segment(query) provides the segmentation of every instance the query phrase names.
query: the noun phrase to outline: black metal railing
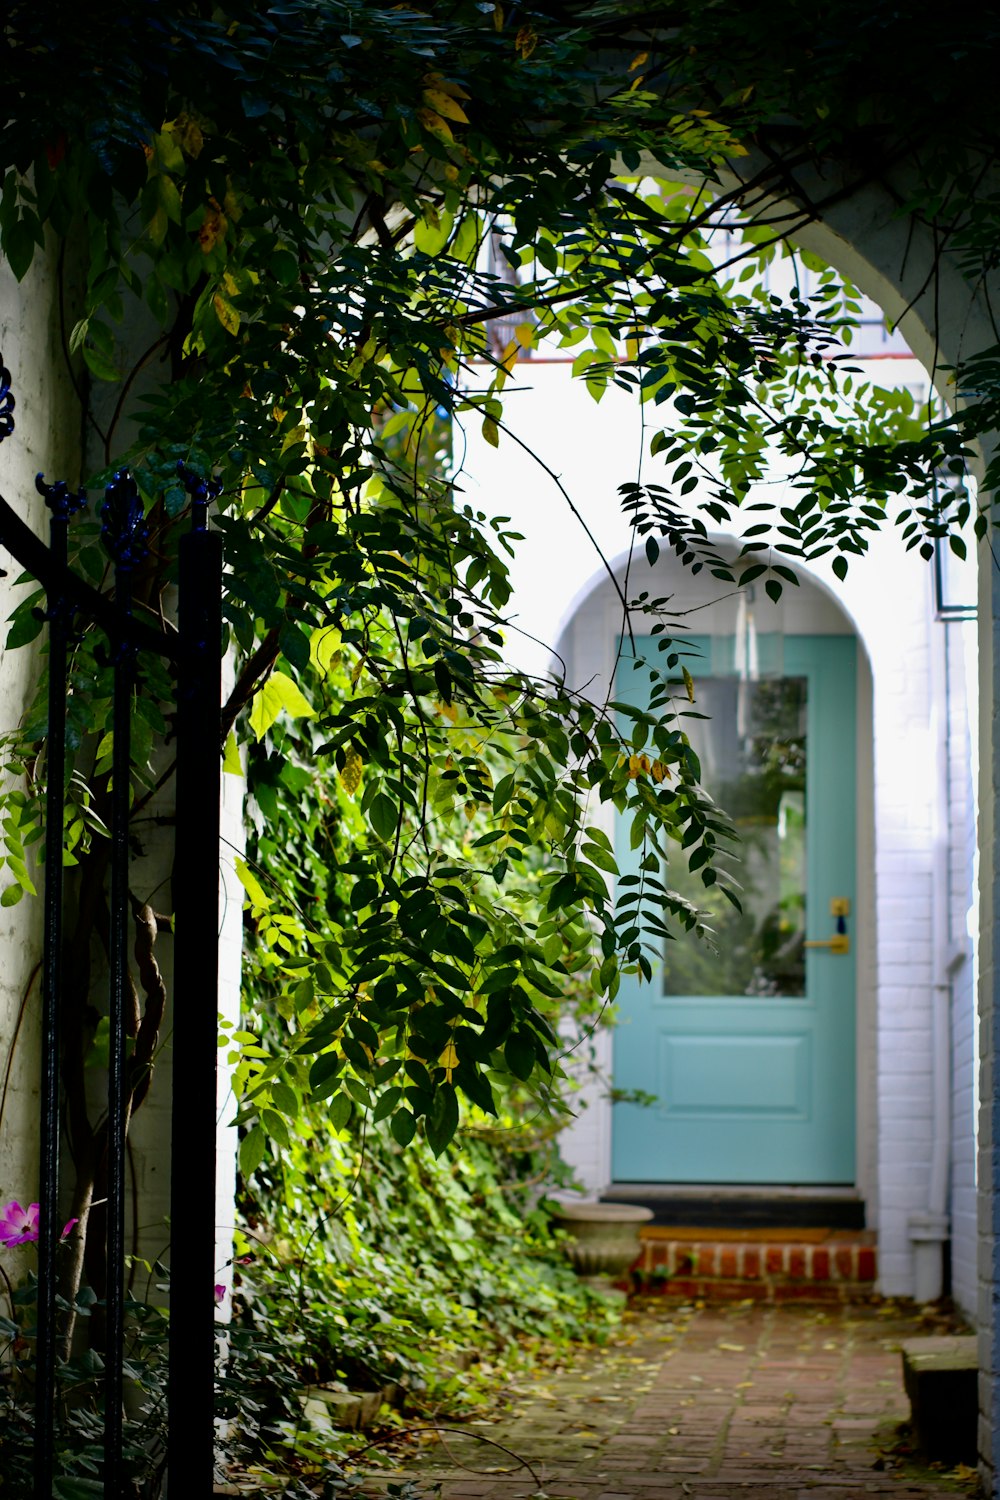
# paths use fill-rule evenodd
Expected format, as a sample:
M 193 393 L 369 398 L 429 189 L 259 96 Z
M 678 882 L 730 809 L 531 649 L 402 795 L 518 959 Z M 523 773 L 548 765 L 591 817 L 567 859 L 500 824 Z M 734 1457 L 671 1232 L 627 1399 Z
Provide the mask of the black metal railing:
M 172 661 L 177 689 L 172 1114 L 170 1288 L 167 1466 L 169 1494 L 192 1499 L 212 1494 L 214 1432 L 214 1278 L 220 753 L 221 537 L 207 528 L 208 505 L 219 489 L 184 467 L 180 476 L 191 498 L 191 530 L 180 540 L 177 636 L 153 630 L 132 613 L 132 575 L 148 544 L 142 504 L 134 479 L 123 469 L 107 487 L 101 512 L 102 538 L 114 564 L 114 597 L 99 594 L 67 565 L 70 520 L 88 502 L 64 483 L 36 482 L 50 513 L 50 539 L 46 547 L 0 495 L 0 542 L 45 589 L 49 654 L 42 1016 L 41 1136 L 34 1490 L 35 1500 L 52 1500 L 59 1357 L 57 1255 L 60 1233 L 60 1057 L 63 981 L 63 833 L 65 809 L 68 642 L 80 623 L 90 620 L 104 632 L 113 669 L 111 820 L 106 1344 L 104 1351 L 104 1495 L 116 1500 L 125 1492 L 122 1466 L 125 1281 L 125 1173 L 130 1101 L 126 1068 L 126 1001 L 128 996 L 130 727 L 138 651 L 151 651 Z M 14 404 L 9 374 L 0 361 L 0 442 L 12 433 Z

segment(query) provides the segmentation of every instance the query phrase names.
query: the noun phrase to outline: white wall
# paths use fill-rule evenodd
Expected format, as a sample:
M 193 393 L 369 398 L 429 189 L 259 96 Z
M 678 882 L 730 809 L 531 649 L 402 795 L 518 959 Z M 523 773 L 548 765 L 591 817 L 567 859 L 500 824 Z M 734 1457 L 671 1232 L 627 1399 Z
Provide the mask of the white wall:
M 881 1287 L 887 1293 L 906 1294 L 914 1288 L 909 1219 L 928 1207 L 932 1146 L 933 853 L 937 751 L 932 710 L 931 647 L 934 629 L 931 570 L 889 534 L 874 539 L 870 556 L 854 564 L 842 585 L 822 562 L 800 573 L 816 579 L 817 587 L 786 593 L 786 630 L 856 630 L 870 665 L 871 683 L 862 682 L 859 822 L 858 1003 L 859 1187 L 867 1198 L 869 1222 L 879 1227 Z M 672 594 L 671 607 L 683 611 L 727 593 L 727 586 L 703 575 L 697 580 L 663 559 L 651 573 L 641 546 L 629 556 L 630 533 L 618 505 L 617 484 L 636 477 L 660 479 L 655 462 L 641 456 L 648 441 L 641 410 L 632 398 L 611 388 L 598 406 L 562 363 L 529 361 L 517 367 L 518 388 L 505 405 L 505 417 L 523 446 L 502 437 L 498 453 L 469 430 L 460 480 L 467 501 L 490 516 L 504 513 L 524 536 L 512 569 L 516 593 L 507 615 L 528 635 L 558 646 L 568 683 L 603 698 L 624 612 L 597 550 L 612 562 L 624 594 Z M 960 1255 L 963 1295 L 969 1296 L 969 1104 L 971 1015 L 967 988 L 956 992 L 954 1012 L 961 1097 L 954 1109 L 966 1128 L 955 1140 L 956 1178 L 962 1182 Z M 566 1155 L 593 1190 L 605 1186 L 609 1174 L 610 1109 L 591 1092 L 589 1105 L 566 1142 Z M 954 806 L 963 857 L 952 864 L 953 904 L 968 903 L 969 759 L 964 716 L 952 735 Z M 544 674 L 550 652 L 510 628 L 506 648 L 517 665 Z M 909 383 L 922 378 L 915 363 L 899 362 L 892 372 Z M 568 498 L 524 450 L 533 450 L 559 478 Z M 591 535 L 572 515 L 571 501 Z
M 16 403 L 14 433 L 0 447 L 0 492 L 37 533 L 47 536 L 47 511 L 34 486 L 36 472 L 43 471 L 48 479 L 79 477 L 80 412 L 62 355 L 54 256 L 39 254 L 23 282 L 18 286 L 6 265 L 0 262 L 0 353 L 11 374 Z M 25 898 L 15 907 L 0 907 L 0 1202 L 17 1197 L 23 1204 L 37 1199 L 39 1090 L 41 902 Z M 0 580 L 0 733 L 16 728 L 32 696 L 41 666 L 37 647 L 6 650 L 6 619 L 27 590 L 13 585 L 22 568 L 5 553 L 0 560 L 9 575 Z M 10 883 L 0 871 L 0 888 Z
M 39 536 L 48 539 L 47 511 L 33 484 L 37 472 L 75 484 L 103 463 L 103 453 L 94 449 L 84 463 L 81 413 L 62 349 L 69 329 L 61 329 L 54 259 L 40 254 L 20 286 L 0 263 L 0 350 L 11 375 L 16 401 L 14 434 L 0 446 L 0 491 Z M 26 1203 L 38 1197 L 39 1027 L 39 969 L 41 953 L 41 900 L 23 899 L 16 907 L 0 907 L 0 1203 L 15 1197 Z M 170 1002 L 172 937 L 163 935 L 155 952 L 168 986 L 168 1006 L 153 1085 L 130 1130 L 132 1172 L 128 1180 L 127 1249 L 151 1259 L 165 1251 L 168 1235 L 172 1008 Z M 242 935 L 242 894 L 231 861 L 243 847 L 242 782 L 225 776 L 223 792 L 220 927 L 220 1008 L 233 1022 L 238 1018 Z M 6 651 L 6 619 L 25 591 L 12 583 L 21 569 L 4 554 L 0 559 L 9 576 L 0 580 L 0 732 L 15 728 L 30 700 L 41 666 L 37 647 Z M 169 912 L 173 805 L 169 789 L 156 800 L 136 832 L 143 851 L 129 872 L 134 893 Z M 230 1257 L 235 1183 L 235 1131 L 227 1128 L 234 1111 L 224 1070 L 220 1079 L 217 1190 L 217 1281 L 228 1280 L 222 1269 Z M 99 415 L 105 418 L 118 393 L 105 385 L 98 394 Z M 94 1002 L 102 1004 L 107 978 L 95 967 Z M 72 1164 L 64 1151 L 62 1175 L 64 1194 L 71 1184 Z M 148 369 L 146 384 L 163 378 L 163 369 Z M 137 1242 L 132 1241 L 133 1211 L 139 1227 Z M 74 306 L 72 283 L 65 298 L 67 307 Z M 104 1080 L 95 1073 L 93 1081 L 99 1092 Z M 24 1264 L 34 1261 L 29 1248 Z M 136 1293 L 146 1290 L 140 1278 Z
M 951 827 L 949 924 L 951 985 L 952 1118 L 950 1203 L 952 1238 L 952 1289 L 955 1300 L 970 1319 L 975 1320 L 977 1301 L 977 1218 L 976 1125 L 979 1101 L 979 1055 L 976 1012 L 978 913 L 976 881 L 976 790 L 978 767 L 978 721 L 976 694 L 976 628 L 974 620 L 938 626 L 945 631 L 951 712 L 948 725 L 949 806 Z

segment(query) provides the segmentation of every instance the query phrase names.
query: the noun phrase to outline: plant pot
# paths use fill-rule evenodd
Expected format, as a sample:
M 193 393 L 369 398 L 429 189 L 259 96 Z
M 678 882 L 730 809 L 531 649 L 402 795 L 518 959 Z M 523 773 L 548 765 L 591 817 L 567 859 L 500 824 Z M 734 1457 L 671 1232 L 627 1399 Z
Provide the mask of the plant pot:
M 559 1203 L 552 1215 L 555 1225 L 573 1236 L 563 1247 L 577 1274 L 586 1277 L 622 1277 L 632 1268 L 640 1253 L 639 1228 L 653 1218 L 652 1211 L 641 1206 L 619 1203 Z

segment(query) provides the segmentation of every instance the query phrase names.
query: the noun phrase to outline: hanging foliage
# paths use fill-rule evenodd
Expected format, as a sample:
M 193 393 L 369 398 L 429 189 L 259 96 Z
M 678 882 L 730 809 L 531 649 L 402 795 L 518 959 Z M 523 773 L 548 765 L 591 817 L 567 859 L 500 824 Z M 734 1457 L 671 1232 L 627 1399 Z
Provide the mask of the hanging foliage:
M 761 293 L 756 273 L 825 207 L 789 189 L 796 165 L 835 156 L 860 181 L 890 158 L 924 162 L 918 214 L 941 218 L 944 147 L 906 89 L 919 68 L 956 101 L 992 36 L 992 18 L 963 18 L 952 61 L 927 63 L 910 25 L 890 83 L 869 69 L 904 23 L 891 6 L 836 6 L 820 41 L 795 4 L 776 5 L 773 27 L 742 7 L 458 3 L 448 9 L 306 0 L 212 6 L 163 0 L 92 7 L 76 15 L 14 0 L 5 18 L 0 245 L 14 275 L 26 279 L 49 234 L 59 250 L 67 359 L 91 390 L 85 463 L 91 485 L 128 464 L 147 505 L 152 553 L 136 579 L 136 598 L 162 620 L 186 503 L 178 462 L 221 483 L 214 523 L 226 546 L 225 640 L 237 670 L 219 725 L 227 771 L 252 747 L 258 857 L 242 866 L 255 972 L 286 1028 L 263 1040 L 252 1018 L 231 1036 L 246 1173 L 287 1140 L 304 1100 L 322 1101 L 336 1127 L 363 1113 L 405 1147 L 418 1132 L 443 1153 L 463 1116 L 491 1117 L 512 1088 L 556 1108 L 560 1018 L 568 990 L 613 1001 L 623 965 L 646 975 L 665 935 L 702 930 L 698 908 L 664 884 L 664 841 L 687 850 L 700 883 L 739 898 L 716 858 L 731 830 L 701 787 L 678 644 L 661 618 L 650 711 L 599 702 L 510 670 L 503 656 L 513 536 L 504 521 L 470 507 L 444 453 L 450 424 L 478 423 L 490 444 L 505 442 L 504 392 L 520 357 L 537 345 L 576 349 L 576 371 L 597 398 L 611 381 L 648 403 L 659 482 L 624 476 L 620 499 L 652 563 L 665 548 L 693 571 L 781 592 L 797 559 L 830 555 L 841 577 L 875 528 L 896 520 L 922 553 L 971 516 L 968 495 L 937 477 L 964 469 L 971 438 L 994 420 L 995 359 L 976 362 L 977 399 L 955 420 L 858 383 L 845 360 L 857 297 L 827 271 L 810 297 Z M 110 671 L 86 632 L 75 649 L 67 849 L 86 882 L 103 874 Z M 37 708 L 7 746 L 5 902 L 31 887 L 24 851 L 39 831 L 36 761 L 46 728 Z M 319 785 L 338 829 L 325 908 L 274 845 L 276 806 Z M 950 179 L 965 186 L 952 241 L 973 267 L 991 255 L 991 208 L 976 192 L 977 157 L 990 136 L 963 105 L 947 125 Z M 162 783 L 174 691 L 162 668 L 143 659 L 133 721 L 135 809 Z M 598 812 L 604 803 L 622 812 L 642 853 L 640 875 L 621 878 Z M 735 562 L 716 555 L 707 532 L 747 504 L 762 511 Z M 775 516 L 754 487 L 775 461 L 800 497 Z M 74 565 L 98 583 L 104 575 L 93 525 L 76 527 Z M 31 594 L 13 612 L 9 643 L 25 646 L 40 630 Z M 319 827 L 312 802 L 297 830 L 303 873 Z M 622 598 L 625 634 L 634 608 L 662 611 L 663 600 Z M 812 67 L 789 67 L 807 27 Z M 718 232 L 735 235 L 728 257 L 711 248 Z M 877 134 L 877 165 L 854 166 Z

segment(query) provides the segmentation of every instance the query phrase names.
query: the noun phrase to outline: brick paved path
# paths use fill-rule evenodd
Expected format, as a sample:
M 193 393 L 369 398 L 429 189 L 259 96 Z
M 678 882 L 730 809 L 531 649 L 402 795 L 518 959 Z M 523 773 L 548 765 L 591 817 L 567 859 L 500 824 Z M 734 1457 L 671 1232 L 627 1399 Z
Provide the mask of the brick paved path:
M 551 1500 L 731 1500 L 846 1500 L 870 1495 L 920 1500 L 971 1492 L 970 1479 L 935 1472 L 899 1455 L 896 1426 L 909 1412 L 901 1383 L 899 1341 L 933 1330 L 891 1304 L 860 1306 L 716 1306 L 678 1311 L 662 1303 L 628 1318 L 625 1339 L 580 1361 L 572 1371 L 543 1374 L 516 1397 L 509 1411 L 495 1421 L 471 1424 L 468 1430 L 513 1450 L 531 1469 L 494 1447 L 451 1433 L 405 1462 L 404 1474 L 425 1486 L 440 1482 L 443 1500 L 525 1500 L 541 1491 Z

